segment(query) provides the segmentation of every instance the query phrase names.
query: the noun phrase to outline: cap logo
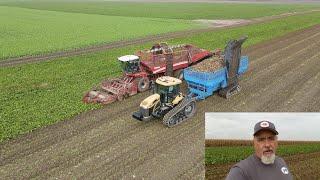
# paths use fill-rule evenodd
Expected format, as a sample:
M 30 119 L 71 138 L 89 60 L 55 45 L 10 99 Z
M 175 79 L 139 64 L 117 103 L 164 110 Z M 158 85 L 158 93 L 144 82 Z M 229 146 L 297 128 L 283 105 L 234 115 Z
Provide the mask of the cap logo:
M 289 170 L 285 167 L 282 167 L 281 170 L 283 174 L 289 174 Z
M 260 123 L 260 127 L 264 128 L 269 127 L 269 123 L 265 121 L 264 121 Z

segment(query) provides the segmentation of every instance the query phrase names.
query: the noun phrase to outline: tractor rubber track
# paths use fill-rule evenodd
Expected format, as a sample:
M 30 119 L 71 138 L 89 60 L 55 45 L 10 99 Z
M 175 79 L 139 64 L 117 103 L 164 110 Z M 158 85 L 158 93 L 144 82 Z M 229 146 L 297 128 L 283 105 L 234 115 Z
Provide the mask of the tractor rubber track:
M 51 53 L 37 55 L 33 55 L 18 57 L 14 57 L 2 60 L 0 60 L 0 67 L 7 67 L 25 64 L 28 63 L 34 63 L 38 62 L 51 60 L 55 60 L 62 57 L 67 57 L 103 51 L 110 49 L 120 48 L 132 45 L 142 44 L 144 43 L 165 40 L 175 38 L 184 37 L 196 34 L 204 33 L 205 32 L 209 32 L 221 29 L 226 29 L 260 23 L 266 22 L 290 16 L 305 14 L 315 12 L 320 10 L 312 10 L 310 11 L 300 12 L 288 14 L 284 14 L 267 17 L 257 18 L 251 20 L 251 22 L 247 22 L 239 24 L 232 25 L 227 27 L 212 27 L 200 29 L 197 29 L 182 31 L 166 33 L 164 34 L 152 35 L 130 40 L 126 40 L 107 43 L 99 45 L 91 46 L 83 48 L 79 48 L 63 51 L 59 51 Z
M 173 127 L 188 120 L 191 117 L 186 117 L 184 114 L 184 119 L 172 125 L 171 125 L 169 121 L 170 119 L 171 118 L 179 113 L 181 113 L 181 111 L 183 111 L 186 106 L 187 105 L 191 103 L 192 103 L 196 102 L 194 98 L 191 98 L 185 97 L 180 104 L 179 104 L 166 114 L 163 119 L 163 124 L 169 127 Z
M 20 136 L 10 140 L 0 143 L 0 169 L 1 179 L 77 179 L 188 179 L 204 179 L 204 156 L 205 112 L 232 112 L 236 111 L 245 112 L 320 112 L 320 74 L 319 70 L 320 64 L 320 54 L 319 50 L 320 44 L 320 24 L 305 30 L 298 31 L 248 48 L 241 52 L 249 57 L 249 71 L 241 77 L 239 82 L 242 88 L 241 92 L 228 99 L 215 95 L 211 96 L 204 100 L 196 102 L 197 111 L 195 116 L 173 128 L 166 128 L 159 119 L 147 123 L 134 120 L 131 116 L 133 112 L 138 110 L 140 102 L 152 92 L 141 93 L 122 101 L 116 102 L 97 110 L 88 111 L 74 117 Z M 293 172 L 297 172 L 299 168 L 309 170 L 308 173 L 317 175 L 319 164 L 319 154 L 315 156 L 309 156 L 300 163 L 293 163 L 294 167 L 289 165 Z M 221 168 L 215 168 L 214 173 L 220 173 Z M 186 93 L 185 87 L 181 89 Z M 308 165 L 309 161 L 312 166 Z

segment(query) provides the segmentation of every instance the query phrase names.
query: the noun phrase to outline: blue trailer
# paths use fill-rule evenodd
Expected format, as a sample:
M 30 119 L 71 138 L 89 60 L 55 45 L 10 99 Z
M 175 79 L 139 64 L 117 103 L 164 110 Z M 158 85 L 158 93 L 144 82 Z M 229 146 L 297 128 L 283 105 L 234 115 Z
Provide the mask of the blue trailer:
M 240 91 L 240 87 L 238 83 L 238 79 L 242 74 L 246 72 L 248 68 L 249 60 L 248 56 L 241 56 L 241 44 L 245 41 L 247 37 L 245 37 L 238 40 L 229 41 L 229 42 L 225 49 L 224 56 L 224 62 L 225 66 L 221 67 L 221 68 L 214 71 L 208 72 L 204 72 L 195 70 L 191 67 L 184 69 L 184 78 L 188 85 L 189 93 L 191 96 L 195 96 L 198 100 L 202 100 L 210 96 L 215 92 L 218 91 L 221 96 L 228 98 L 232 95 Z

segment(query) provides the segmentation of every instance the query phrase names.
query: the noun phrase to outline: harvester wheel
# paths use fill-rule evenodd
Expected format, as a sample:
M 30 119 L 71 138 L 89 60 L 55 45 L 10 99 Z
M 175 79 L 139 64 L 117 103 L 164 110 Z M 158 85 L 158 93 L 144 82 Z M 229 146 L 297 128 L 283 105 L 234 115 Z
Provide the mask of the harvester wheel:
M 150 85 L 150 82 L 148 78 L 146 76 L 145 78 L 141 78 L 137 79 L 137 82 L 138 92 L 143 92 L 149 89 Z
M 123 95 L 119 95 L 118 97 L 117 95 L 117 100 L 120 101 L 121 101 L 125 98 L 124 97 Z

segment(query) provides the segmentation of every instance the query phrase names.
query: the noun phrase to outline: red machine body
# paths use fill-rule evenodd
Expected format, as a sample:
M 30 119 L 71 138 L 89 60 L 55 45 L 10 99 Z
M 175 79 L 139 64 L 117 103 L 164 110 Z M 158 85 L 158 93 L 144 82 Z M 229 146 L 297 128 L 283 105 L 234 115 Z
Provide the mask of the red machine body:
M 100 85 L 85 94 L 82 100 L 86 103 L 95 103 L 108 104 L 118 100 L 120 101 L 127 97 L 137 94 L 139 92 L 144 92 L 150 88 L 150 82 L 161 76 L 165 75 L 167 62 L 168 61 L 167 50 L 170 49 L 170 54 L 172 54 L 173 68 L 174 76 L 181 78 L 183 69 L 192 65 L 208 57 L 212 56 L 212 52 L 198 48 L 192 45 L 183 45 L 169 46 L 165 43 L 157 43 L 149 50 L 141 50 L 136 52 L 135 55 L 128 55 L 117 58 L 122 64 L 124 75 L 120 78 L 103 80 Z

